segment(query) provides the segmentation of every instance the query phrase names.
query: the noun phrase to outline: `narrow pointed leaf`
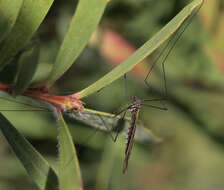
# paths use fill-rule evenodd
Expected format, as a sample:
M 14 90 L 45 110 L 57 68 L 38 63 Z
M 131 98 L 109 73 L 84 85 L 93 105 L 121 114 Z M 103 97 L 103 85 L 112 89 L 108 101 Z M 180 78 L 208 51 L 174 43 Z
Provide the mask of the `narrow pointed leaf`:
M 51 73 L 48 80 L 47 85 L 51 85 L 60 77 L 61 77 L 74 62 L 80 54 L 90 38 L 92 34 L 96 28 L 104 11 L 107 1 L 105 0 L 96 0 L 92 1 L 88 0 L 80 0 L 77 7 L 74 17 L 73 17 L 69 28 L 67 33 L 61 46 Z
M 16 129 L 0 112 L 0 128 L 3 134 L 7 140 L 13 150 L 23 165 L 27 172 L 35 183 L 39 188 L 40 189 L 44 189 L 49 173 L 50 172 L 51 172 L 51 176 L 55 175 L 55 179 L 56 179 L 56 175 L 50 167 L 48 163 L 34 148 Z M 55 181 L 56 187 L 57 185 L 57 181 Z
M 60 124 L 59 135 L 59 158 L 60 162 L 59 171 L 59 186 L 61 190 L 82 190 L 83 188 L 82 179 L 78 160 L 77 155 L 70 132 L 65 122 L 61 113 L 62 112 L 58 112 L 59 120 Z
M 53 169 L 52 171 L 52 168 L 50 168 L 48 174 L 45 186 L 45 190 L 57 190 L 59 185 L 57 176 L 56 175 Z
M 149 40 L 137 50 L 134 53 L 118 66 L 94 83 L 76 94 L 77 97 L 82 98 L 87 96 L 97 91 L 116 80 L 132 69 L 133 67 L 139 63 L 156 49 L 164 42 L 170 37 L 174 34 L 174 32 L 178 30 L 178 29 L 189 16 L 203 4 L 203 0 L 194 0 L 193 2 L 188 5 L 179 13 L 165 26 L 158 32 Z
M 96 175 L 96 183 L 95 190 L 102 189 L 110 189 L 111 175 L 113 173 L 113 169 L 115 168 L 118 163 L 119 162 L 115 162 L 119 159 L 116 159 L 122 156 L 121 155 L 123 156 L 123 151 L 124 153 L 123 146 L 121 146 L 121 142 L 112 143 L 109 141 L 107 141 L 104 145 L 104 149 L 103 153 L 99 162 L 100 163 L 98 171 Z M 119 164 L 121 168 L 120 173 L 116 174 L 119 175 L 121 174 L 122 166 L 122 162 L 119 163 Z M 119 160 L 121 160 L 120 158 Z M 120 186 L 122 186 L 121 184 Z
M 47 13 L 53 2 L 53 0 L 24 0 L 24 1 L 17 19 L 15 24 L 5 41 L 0 51 L 0 66 L 1 68 L 10 62 L 11 59 L 23 48 L 24 48 L 27 43 L 31 38 L 43 20 Z
M 5 38 L 12 28 L 15 23 L 17 17 L 20 10 L 21 6 L 23 2 L 23 0 L 0 0 L 0 43 Z
M 37 68 L 39 56 L 40 50 L 38 46 L 37 46 L 26 52 L 20 57 L 19 64 L 19 71 L 17 77 L 15 86 L 14 95 L 16 96 L 22 93 L 27 88 L 28 88 L 32 80 L 34 75 Z

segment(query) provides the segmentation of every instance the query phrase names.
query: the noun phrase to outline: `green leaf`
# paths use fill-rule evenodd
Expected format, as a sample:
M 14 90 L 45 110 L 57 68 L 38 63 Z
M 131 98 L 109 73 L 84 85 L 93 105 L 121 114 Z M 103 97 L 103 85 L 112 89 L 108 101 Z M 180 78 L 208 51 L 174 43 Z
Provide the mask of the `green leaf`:
M 20 57 L 19 64 L 19 69 L 15 85 L 14 96 L 16 96 L 22 93 L 28 87 L 32 80 L 34 75 L 37 68 L 39 57 L 40 52 L 40 48 L 37 46 L 26 52 Z
M 13 26 L 14 25 L 20 9 L 23 2 L 23 0 L 0 0 L 0 42 L 4 39 L 11 30 Z
M 82 190 L 83 188 L 82 180 L 81 175 L 79 164 L 76 151 L 73 142 L 71 135 L 60 111 L 58 114 L 60 123 L 59 136 L 59 158 L 60 162 L 59 173 L 59 186 L 61 190 Z
M 46 181 L 45 190 L 57 190 L 58 188 L 58 179 L 55 173 L 52 169 L 51 167 L 48 173 L 47 179 Z
M 49 173 L 57 180 L 56 175 L 52 169 L 50 167 L 48 163 L 34 148 L 16 129 L 0 112 L 0 128 L 5 137 L 13 150 L 23 165 L 27 172 L 35 183 L 39 188 L 40 189 L 44 189 Z M 57 181 L 55 181 L 55 187 L 57 187 Z M 55 190 L 55 188 L 52 188 L 52 190 Z
M 113 143 L 109 141 L 106 141 L 104 145 L 104 149 L 103 153 L 99 162 L 100 163 L 98 171 L 96 175 L 96 185 L 94 189 L 96 190 L 101 189 L 111 189 L 110 185 L 111 183 L 111 178 L 113 173 L 113 169 L 119 164 L 120 166 L 120 173 L 116 174 L 119 175 L 123 175 L 122 172 L 122 164 L 124 163 L 120 162 L 120 163 L 117 161 L 121 161 L 121 154 L 123 159 L 124 150 L 122 145 L 121 147 L 121 143 L 122 144 L 120 141 L 115 143 Z M 124 184 L 120 184 L 120 187 L 124 186 L 122 185 Z
M 95 92 L 108 85 L 122 76 L 129 71 L 140 62 L 149 55 L 170 37 L 174 34 L 174 32 L 178 30 L 186 19 L 196 10 L 200 8 L 203 3 L 203 0 L 194 0 L 193 2 L 188 5 L 179 13 L 165 26 L 158 32 L 149 40 L 137 50 L 134 53 L 118 66 L 94 83 L 76 94 L 79 98 L 83 98 Z
M 14 26 L 5 41 L 0 51 L 0 66 L 1 68 L 8 64 L 13 57 L 14 56 L 23 48 L 24 48 L 27 43 L 31 38 L 43 20 L 47 13 L 53 2 L 53 0 L 24 0 L 23 6 L 22 6 L 18 17 Z
M 53 84 L 56 80 L 64 74 L 77 58 L 80 54 L 90 38 L 92 34 L 96 28 L 104 11 L 106 4 L 106 0 L 96 0 L 92 1 L 88 0 L 80 0 L 76 11 L 73 17 L 69 28 L 67 33 L 61 46 L 51 73 L 48 79 L 47 84 L 49 86 Z

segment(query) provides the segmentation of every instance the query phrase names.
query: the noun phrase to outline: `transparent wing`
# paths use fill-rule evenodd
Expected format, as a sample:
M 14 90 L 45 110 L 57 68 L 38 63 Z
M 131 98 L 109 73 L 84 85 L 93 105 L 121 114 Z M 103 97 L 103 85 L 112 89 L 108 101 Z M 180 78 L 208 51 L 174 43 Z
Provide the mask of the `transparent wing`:
M 104 131 L 111 132 L 115 130 L 114 128 L 116 123 L 118 122 L 121 117 L 120 115 L 116 116 L 116 115 L 103 112 L 101 112 L 89 109 L 84 109 L 80 114 L 78 113 L 72 112 L 68 112 L 65 114 L 87 125 Z M 146 143 L 146 142 L 155 143 L 159 142 L 162 140 L 161 139 L 155 136 L 150 130 L 143 126 L 141 122 L 138 122 L 136 131 L 135 140 Z M 122 136 L 127 134 L 130 123 L 131 118 L 125 116 L 125 120 L 123 128 L 124 128 L 121 132 Z M 105 127 L 105 123 L 106 125 L 108 127 Z

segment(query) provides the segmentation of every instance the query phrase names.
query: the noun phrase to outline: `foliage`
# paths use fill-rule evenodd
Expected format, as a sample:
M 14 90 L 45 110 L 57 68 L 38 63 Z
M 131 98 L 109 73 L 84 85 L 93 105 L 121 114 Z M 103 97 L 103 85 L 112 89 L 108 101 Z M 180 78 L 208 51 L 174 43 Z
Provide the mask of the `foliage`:
M 132 154 L 131 164 L 127 176 L 122 176 L 121 170 L 124 148 L 124 139 L 120 138 L 116 144 L 111 144 L 106 135 L 102 132 L 90 140 L 86 140 L 88 135 L 93 131 L 82 123 L 65 116 L 66 124 L 61 114 L 54 116 L 60 121 L 55 121 L 51 113 L 36 112 L 3 112 L 0 116 L 0 127 L 8 142 L 34 182 L 38 189 L 54 189 L 58 187 L 62 189 L 99 189 L 167 189 L 194 189 L 198 188 L 209 189 L 215 184 L 223 185 L 222 161 L 223 157 L 223 135 L 222 124 L 223 86 L 222 66 L 219 60 L 222 49 L 222 39 L 212 33 L 214 31 L 221 31 L 221 25 L 215 30 L 207 10 L 212 6 L 205 2 L 205 7 L 200 13 L 201 23 L 196 19 L 185 33 L 181 42 L 176 44 L 176 48 L 166 63 L 168 88 L 169 105 L 170 111 L 166 113 L 146 109 L 141 112 L 141 120 L 163 138 L 165 142 L 160 146 L 152 146 L 150 150 L 148 144 L 136 144 Z M 145 1 L 127 0 L 110 2 L 107 6 L 107 1 L 100 0 L 96 3 L 91 3 L 87 0 L 79 1 L 77 5 L 72 1 L 57 2 L 51 7 L 53 1 L 25 1 L 19 1 L 13 6 L 8 6 L 13 15 L 5 15 L 4 20 L 0 20 L 1 47 L 0 52 L 1 80 L 10 84 L 16 84 L 17 89 L 15 95 L 22 93 L 30 84 L 34 86 L 47 85 L 51 87 L 52 92 L 60 94 L 70 94 L 81 89 L 76 95 L 81 98 L 91 95 L 85 102 L 87 107 L 111 112 L 123 103 L 123 82 L 116 80 L 129 71 L 147 56 L 154 57 L 153 51 L 166 41 L 199 6 L 202 1 L 196 0 L 180 11 L 184 5 L 183 1 Z M 86 47 L 91 35 L 98 25 L 101 35 L 109 27 L 121 33 L 139 49 L 121 64 L 112 69 L 100 63 L 104 62 L 105 57 L 99 58 L 103 50 L 99 45 L 92 48 L 91 43 Z M 127 91 L 128 95 L 136 94 L 142 97 L 155 97 L 163 95 L 162 83 L 162 68 L 156 68 L 150 79 L 151 90 L 147 90 L 143 83 L 144 78 L 139 75 L 128 77 Z M 16 161 L 12 156 L 4 153 L 7 144 L 3 141 L 1 148 L 3 155 L 1 159 L 3 164 L 0 168 L 13 168 L 12 172 L 0 172 L 2 180 L 1 186 L 5 189 L 14 189 L 20 185 L 18 180 L 25 172 L 17 167 L 13 167 Z M 11 104 L 3 99 L 0 110 L 11 108 L 15 109 L 15 102 Z M 59 149 L 59 169 L 55 160 L 57 150 L 50 152 L 58 142 Z M 37 37 L 39 38 L 40 53 L 35 49 Z M 0 1 L 0 5 L 7 7 L 8 1 Z M 18 96 L 16 101 L 31 101 Z M 23 135 L 30 139 L 35 148 L 25 139 Z M 44 159 L 34 148 L 43 153 Z M 150 60 L 144 62 L 147 69 Z M 76 151 L 73 144 L 72 136 L 76 144 Z M 80 167 L 84 180 L 84 184 L 81 178 Z M 16 183 L 8 183 L 4 178 Z M 219 51 L 215 52 L 216 47 L 220 47 Z M 219 10 L 214 8 L 217 16 Z M 17 105 L 19 111 L 22 105 Z M 113 82 L 108 88 L 104 87 Z M 106 5 L 105 15 L 102 17 Z M 59 124 L 59 131 L 55 128 Z M 14 20 L 8 23 L 9 18 Z M 112 70 L 105 75 L 108 70 Z

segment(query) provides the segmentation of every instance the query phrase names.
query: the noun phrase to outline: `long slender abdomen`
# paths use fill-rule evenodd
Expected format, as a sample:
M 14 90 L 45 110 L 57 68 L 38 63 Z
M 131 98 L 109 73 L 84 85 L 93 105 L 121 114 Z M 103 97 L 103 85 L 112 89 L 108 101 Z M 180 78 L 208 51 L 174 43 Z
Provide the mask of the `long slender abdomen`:
M 131 123 L 130 127 L 128 131 L 128 135 L 127 140 L 125 152 L 125 158 L 123 168 L 123 172 L 124 174 L 126 170 L 128 165 L 128 161 L 130 156 L 133 144 L 135 133 L 137 120 L 139 112 L 138 108 L 137 110 L 132 111 Z

